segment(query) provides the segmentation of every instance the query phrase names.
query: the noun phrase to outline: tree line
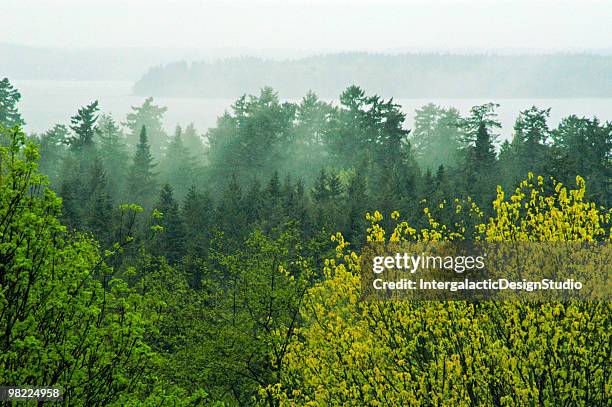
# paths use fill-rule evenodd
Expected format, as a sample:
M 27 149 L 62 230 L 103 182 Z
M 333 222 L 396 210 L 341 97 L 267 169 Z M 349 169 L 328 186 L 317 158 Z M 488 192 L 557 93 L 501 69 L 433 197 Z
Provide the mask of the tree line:
M 376 54 L 355 52 L 321 55 L 285 60 L 274 60 L 251 57 L 231 58 L 212 61 L 182 61 L 151 67 L 134 85 L 135 92 L 140 95 L 207 97 L 216 98 L 234 98 L 244 93 L 257 93 L 261 87 L 271 86 L 286 97 L 299 98 L 311 90 L 326 99 L 336 98 L 346 87 L 356 84 L 385 97 L 408 98 L 550 98 L 609 97 L 612 93 L 612 86 L 603 79 L 609 76 L 612 60 L 609 55 L 569 54 L 531 55 L 460 55 L 440 53 L 388 54 Z

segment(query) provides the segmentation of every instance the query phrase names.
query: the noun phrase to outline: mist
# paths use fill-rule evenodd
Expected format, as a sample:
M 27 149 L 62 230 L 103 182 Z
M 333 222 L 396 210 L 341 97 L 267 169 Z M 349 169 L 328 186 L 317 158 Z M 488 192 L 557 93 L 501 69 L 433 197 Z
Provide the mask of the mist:
M 450 50 L 465 52 L 500 50 L 507 52 L 525 51 L 610 50 L 612 35 L 612 6 L 611 2 L 590 0 L 544 1 L 435 0 L 381 1 L 366 0 L 296 1 L 234 1 L 160 0 L 148 1 L 96 0 L 84 2 L 73 0 L 42 1 L 38 0 L 4 0 L 0 6 L 0 15 L 11 15 L 10 29 L 0 33 L 0 42 L 45 47 L 83 48 L 102 47 L 190 48 L 250 54 L 260 52 L 284 54 L 296 50 L 309 53 L 348 51 L 389 51 Z

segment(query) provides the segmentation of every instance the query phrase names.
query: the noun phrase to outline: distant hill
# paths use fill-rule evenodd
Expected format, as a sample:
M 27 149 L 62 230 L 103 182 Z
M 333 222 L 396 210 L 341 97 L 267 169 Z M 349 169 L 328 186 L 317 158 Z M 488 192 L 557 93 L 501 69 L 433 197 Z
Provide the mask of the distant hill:
M 325 98 L 335 97 L 350 84 L 358 84 L 370 93 L 403 98 L 535 98 L 612 97 L 612 56 L 580 54 L 526 55 L 466 55 L 444 54 L 410 54 L 392 55 L 357 53 L 324 55 L 283 61 L 254 58 L 233 58 L 210 62 L 178 62 L 151 68 L 134 86 L 135 94 L 161 96 L 235 97 L 245 93 L 254 93 L 264 86 L 271 86 L 287 98 L 301 97 L 310 89 Z
M 71 48 L 63 47 L 36 47 L 18 44 L 0 43 L 0 79 L 5 76 L 13 79 L 56 80 L 120 80 L 135 81 L 151 66 L 168 63 L 185 58 L 206 59 L 242 55 L 246 50 L 235 49 L 219 49 L 203 50 L 188 48 L 106 47 Z

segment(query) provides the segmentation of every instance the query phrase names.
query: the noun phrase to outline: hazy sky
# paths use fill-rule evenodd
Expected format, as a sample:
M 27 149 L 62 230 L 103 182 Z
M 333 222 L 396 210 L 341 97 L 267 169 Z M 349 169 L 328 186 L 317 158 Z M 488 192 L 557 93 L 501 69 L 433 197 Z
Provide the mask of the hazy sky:
M 199 48 L 291 49 L 309 51 L 352 50 L 442 49 L 503 49 L 512 48 L 542 50 L 577 49 L 612 49 L 612 0 L 395 0 L 251 0 L 247 1 L 163 0 L 0 0 L 0 12 L 4 22 L 0 30 L 0 42 L 35 45 L 76 47 L 89 46 L 115 47 L 121 46 L 170 47 Z

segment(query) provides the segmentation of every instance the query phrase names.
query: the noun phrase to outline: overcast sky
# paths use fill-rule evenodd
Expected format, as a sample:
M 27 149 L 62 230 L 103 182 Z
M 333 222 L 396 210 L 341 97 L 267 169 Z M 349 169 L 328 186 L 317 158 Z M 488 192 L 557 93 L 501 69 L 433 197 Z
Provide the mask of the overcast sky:
M 94 46 L 110 47 L 127 46 L 197 48 L 290 49 L 306 51 L 367 50 L 384 51 L 427 49 L 464 50 L 475 49 L 586 50 L 612 49 L 612 0 L 386 0 L 247 0 L 206 1 L 198 0 L 0 0 L 0 15 L 4 17 L 0 33 L 0 42 L 46 46 L 85 47 Z

